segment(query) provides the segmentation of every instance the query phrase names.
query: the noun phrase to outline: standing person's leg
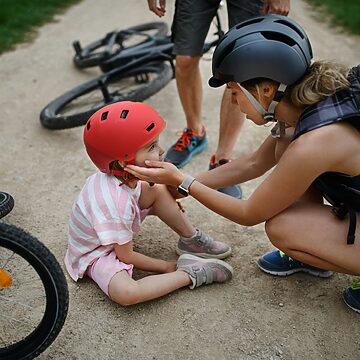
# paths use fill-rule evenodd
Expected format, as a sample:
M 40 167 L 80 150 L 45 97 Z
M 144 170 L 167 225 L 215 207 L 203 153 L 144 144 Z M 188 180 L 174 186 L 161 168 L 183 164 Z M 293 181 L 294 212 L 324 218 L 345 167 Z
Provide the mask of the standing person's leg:
M 201 110 L 202 100 L 202 81 L 199 66 L 200 56 L 178 55 L 176 57 L 176 81 L 179 97 L 185 114 L 187 127 L 195 133 L 201 134 L 203 132 L 204 124 L 202 120 Z
M 225 89 L 223 94 L 220 111 L 220 123 L 218 143 L 216 150 L 210 161 L 209 169 L 213 169 L 226 163 L 231 159 L 233 150 L 245 118 L 245 115 L 240 110 L 238 105 L 232 102 L 231 90 Z M 252 1 L 244 0 L 227 0 L 228 17 L 229 29 L 238 23 L 248 19 L 253 16 L 258 15 L 263 5 L 263 0 L 256 0 Z M 242 198 L 242 193 L 239 185 L 235 185 L 230 187 L 219 189 L 219 191 L 236 198 Z
M 218 163 L 222 159 L 230 159 L 232 155 L 232 152 L 236 142 L 237 138 L 245 119 L 245 115 L 241 112 L 239 106 L 236 102 L 232 101 L 232 93 L 230 89 L 225 89 L 223 95 L 221 103 L 220 112 L 220 125 L 219 132 L 218 145 L 214 155 L 214 161 Z
M 232 94 L 229 89 L 225 89 L 221 102 L 220 115 L 220 122 L 218 144 L 217 149 L 210 159 L 209 170 L 216 168 L 230 161 L 232 156 L 232 152 L 236 142 L 239 133 L 245 119 L 245 115 L 240 110 L 238 104 L 232 101 Z M 235 185 L 224 188 L 220 188 L 219 191 L 228 195 L 239 199 L 242 198 L 242 191 L 240 185 Z
M 212 20 L 217 10 L 220 0 L 183 0 L 176 1 L 174 19 L 172 29 L 172 35 L 174 43 L 174 54 L 176 54 L 176 79 L 179 96 L 186 118 L 186 127 L 178 141 L 168 150 L 165 156 L 165 160 L 172 163 L 180 168 L 187 164 L 193 156 L 199 153 L 205 149 L 207 145 L 207 141 L 206 134 L 201 112 L 202 100 L 202 81 L 199 67 L 199 63 L 202 52 L 204 42 Z

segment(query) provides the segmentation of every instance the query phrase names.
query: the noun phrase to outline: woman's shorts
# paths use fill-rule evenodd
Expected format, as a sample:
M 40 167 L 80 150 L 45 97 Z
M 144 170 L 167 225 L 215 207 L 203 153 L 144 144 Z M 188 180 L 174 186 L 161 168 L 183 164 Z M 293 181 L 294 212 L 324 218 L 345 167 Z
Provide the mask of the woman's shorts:
M 109 296 L 108 292 L 109 284 L 114 275 L 123 270 L 127 271 L 130 277 L 132 277 L 133 269 L 133 265 L 124 263 L 119 260 L 116 255 L 114 250 L 107 255 L 99 258 L 92 263 L 88 268 L 85 274 L 92 279 L 101 289 L 107 296 Z
M 220 0 L 177 0 L 175 6 L 175 12 L 172 27 L 172 39 L 174 43 L 173 53 L 177 55 L 181 55 L 198 56 L 202 55 L 203 46 L 212 21 L 219 7 Z M 246 20 L 253 16 L 258 15 L 263 5 L 263 0 L 227 0 L 228 22 L 230 28 L 242 21 Z

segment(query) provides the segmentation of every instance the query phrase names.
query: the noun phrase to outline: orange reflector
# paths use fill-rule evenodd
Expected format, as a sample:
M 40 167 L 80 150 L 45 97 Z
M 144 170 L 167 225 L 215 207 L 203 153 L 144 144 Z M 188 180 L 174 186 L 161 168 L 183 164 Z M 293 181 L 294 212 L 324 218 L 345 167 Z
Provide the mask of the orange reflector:
M 2 269 L 0 269 L 0 288 L 8 288 L 12 285 L 13 281 L 11 275 L 9 273 Z

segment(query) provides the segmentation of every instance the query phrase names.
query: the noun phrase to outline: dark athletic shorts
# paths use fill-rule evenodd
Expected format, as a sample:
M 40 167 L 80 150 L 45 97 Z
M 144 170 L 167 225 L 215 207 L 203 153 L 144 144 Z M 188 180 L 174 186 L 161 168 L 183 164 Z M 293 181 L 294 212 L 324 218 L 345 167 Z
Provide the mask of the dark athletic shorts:
M 173 54 L 180 55 L 201 56 L 203 45 L 207 35 L 211 22 L 215 15 L 221 0 L 176 0 L 175 7 L 175 12 L 172 27 L 172 37 L 174 44 Z M 229 27 L 230 28 L 240 22 L 246 20 L 251 17 L 259 14 L 263 4 L 263 0 L 227 0 L 228 17 Z

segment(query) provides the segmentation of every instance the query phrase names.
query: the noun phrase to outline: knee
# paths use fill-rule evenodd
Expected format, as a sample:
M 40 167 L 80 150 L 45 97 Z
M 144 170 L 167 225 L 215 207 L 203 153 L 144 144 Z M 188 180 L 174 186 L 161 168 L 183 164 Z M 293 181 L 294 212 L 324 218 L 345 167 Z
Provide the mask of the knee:
M 180 55 L 179 54 L 176 58 L 176 74 L 181 76 L 181 75 L 185 76 L 194 71 L 194 70 L 198 68 L 199 61 L 199 57 Z
M 289 242 L 288 241 L 284 241 L 286 236 L 285 234 L 286 232 L 285 226 L 286 218 L 285 214 L 281 213 L 266 221 L 265 226 L 265 231 L 270 241 L 275 247 L 279 249 L 284 250 L 285 244 Z
M 109 296 L 111 300 L 123 306 L 128 306 L 136 304 L 140 302 L 138 293 L 137 284 L 133 284 L 135 285 L 127 286 L 126 288 L 109 290 Z

